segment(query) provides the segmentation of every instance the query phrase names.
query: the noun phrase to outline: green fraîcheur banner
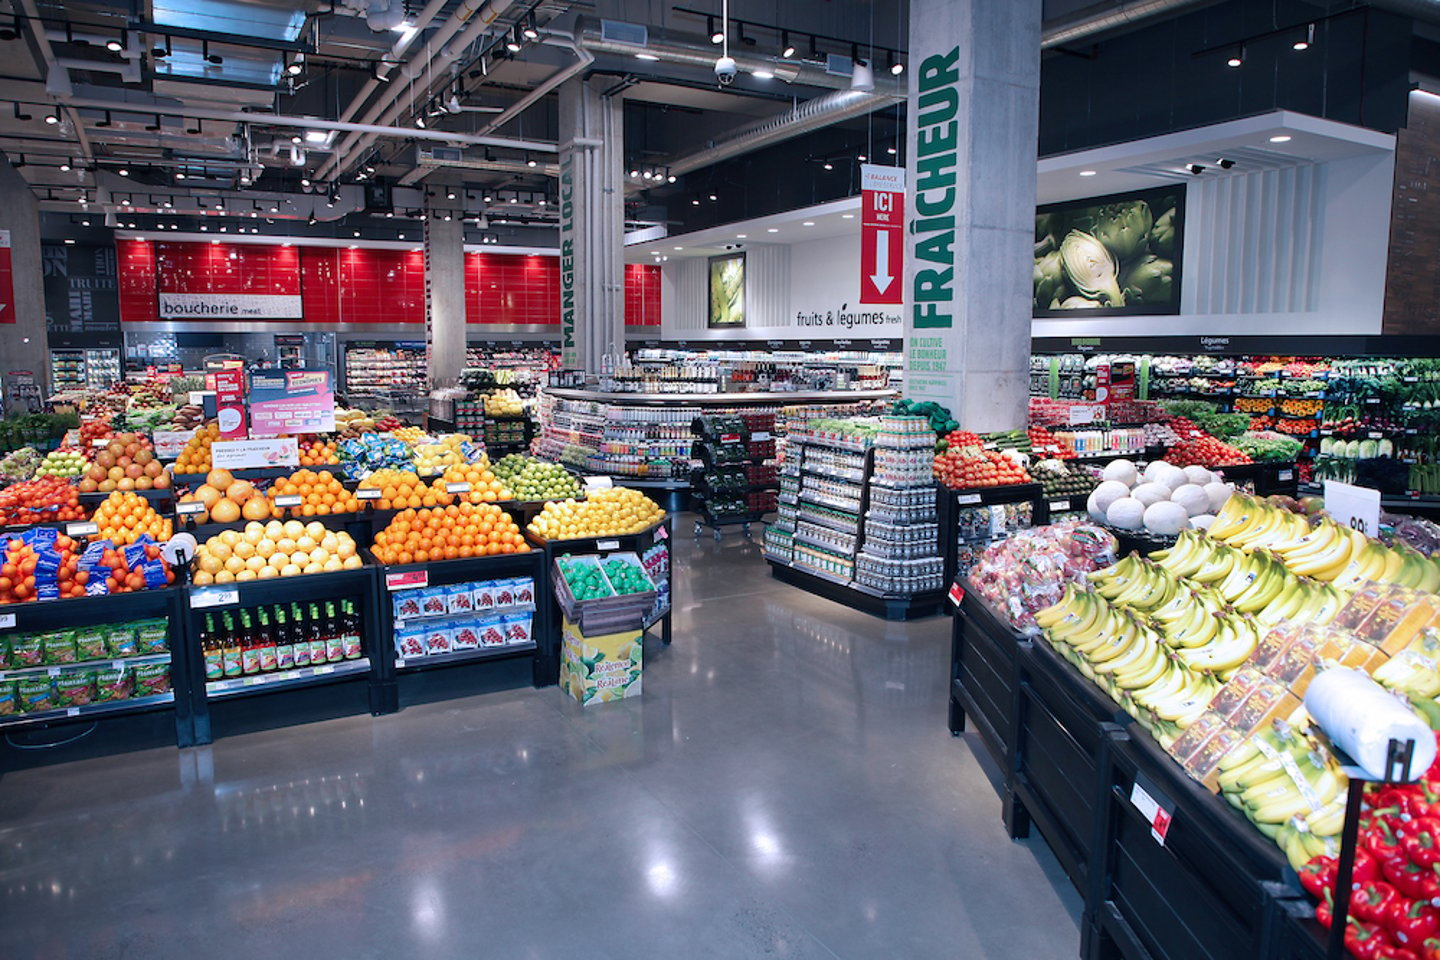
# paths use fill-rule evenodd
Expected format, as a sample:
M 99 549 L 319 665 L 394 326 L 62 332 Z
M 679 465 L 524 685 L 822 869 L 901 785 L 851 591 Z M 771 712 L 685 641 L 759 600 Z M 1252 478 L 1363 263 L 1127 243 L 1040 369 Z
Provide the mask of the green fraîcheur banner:
M 1073 316 L 1075 311 L 1088 311 L 1101 316 L 1125 315 L 1178 314 L 1185 186 L 1179 184 L 1145 191 L 1048 205 L 1037 210 L 1034 257 L 1034 317 Z

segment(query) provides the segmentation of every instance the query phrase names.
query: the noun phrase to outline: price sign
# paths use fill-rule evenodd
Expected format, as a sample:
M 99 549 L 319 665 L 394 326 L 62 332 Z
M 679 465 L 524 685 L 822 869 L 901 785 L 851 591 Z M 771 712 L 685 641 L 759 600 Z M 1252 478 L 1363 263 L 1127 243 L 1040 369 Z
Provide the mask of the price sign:
M 187 516 L 200 514 L 205 511 L 205 504 L 199 501 L 180 503 L 176 505 L 176 513 L 180 516 Z
M 1052 513 L 1067 511 L 1069 508 L 1069 503 L 1066 499 L 1059 501 L 1052 501 L 1048 503 L 1049 509 Z
M 587 492 L 592 491 L 613 488 L 613 481 L 611 477 L 607 476 L 588 476 L 584 478 L 584 485 Z
M 956 499 L 956 503 L 963 506 L 980 504 L 982 499 L 981 494 L 969 494 L 957 495 Z
M 454 482 L 446 484 L 447 493 L 452 494 L 465 494 L 471 492 L 472 488 L 470 482 Z
M 382 494 L 382 490 L 375 488 L 362 488 L 356 490 L 355 495 L 358 500 L 376 500 L 381 499 Z
M 239 596 L 239 588 L 229 587 L 223 588 L 200 588 L 191 593 L 191 609 L 197 609 L 211 608 L 238 604 Z
M 1375 431 L 1370 431 L 1367 438 L 1376 440 L 1384 438 L 1383 432 Z
M 1293 480 L 1294 476 L 1294 470 L 1282 470 L 1278 472 L 1278 481 L 1285 482 Z
M 1173 813 L 1168 807 L 1171 801 L 1152 786 L 1142 784 L 1141 777 L 1137 776 L 1129 798 L 1132 805 L 1144 816 L 1151 826 L 1151 835 L 1157 844 L 1164 847 L 1166 837 L 1173 822 Z
M 16 627 L 16 615 L 12 613 L 0 615 L 0 629 L 10 629 Z
M 390 573 L 387 573 L 385 579 L 387 589 L 392 592 L 428 586 L 428 571 L 422 570 Z
M 98 524 L 92 520 L 87 522 L 75 522 L 67 523 L 66 528 L 66 535 L 72 537 L 89 536 L 98 534 Z
M 1374 536 L 1379 530 L 1380 496 L 1379 490 L 1329 480 L 1324 482 L 1324 499 L 1326 511 L 1337 523 L 1347 526 L 1369 536 Z
M 101 438 L 92 440 L 92 447 L 99 448 L 107 447 L 112 440 L 108 438 Z
M 620 549 L 620 540 L 601 540 L 596 542 L 597 549 L 601 551 L 613 551 Z
M 172 460 L 176 459 L 197 431 L 190 430 L 188 431 L 154 431 L 153 436 L 156 457 L 163 460 Z
M 79 707 L 69 707 L 66 711 L 66 717 L 74 717 L 79 716 L 81 711 Z
M 303 503 L 303 497 L 299 495 L 287 495 L 283 496 L 277 496 L 274 501 L 275 507 L 283 509 L 296 508 L 301 507 Z
M 951 586 L 948 592 L 948 596 L 951 602 L 958 608 L 961 604 L 965 595 L 965 591 L 961 583 L 955 582 Z
M 328 675 L 334 673 L 335 667 L 331 665 L 322 666 L 314 668 L 313 675 L 318 676 Z
M 768 441 L 773 437 L 769 432 L 759 432 L 753 433 L 750 438 L 752 442 L 761 442 Z

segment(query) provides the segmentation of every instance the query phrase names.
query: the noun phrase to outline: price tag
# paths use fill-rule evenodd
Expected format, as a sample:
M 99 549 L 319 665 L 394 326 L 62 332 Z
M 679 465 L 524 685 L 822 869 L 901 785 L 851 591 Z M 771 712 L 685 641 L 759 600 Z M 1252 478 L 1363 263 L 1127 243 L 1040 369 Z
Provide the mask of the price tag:
M 961 604 L 965 595 L 965 591 L 963 587 L 959 582 L 955 582 L 951 586 L 948 592 L 948 596 L 951 602 L 958 608 Z
M 982 499 L 981 495 L 977 493 L 975 494 L 965 494 L 956 496 L 956 503 L 961 506 L 980 504 Z
M 407 661 L 403 658 L 397 658 L 395 665 L 397 669 L 403 669 L 406 665 Z
M 1327 479 L 1324 483 L 1324 500 L 1327 513 L 1339 524 L 1350 527 L 1366 535 L 1374 535 L 1379 530 L 1380 492 L 1376 489 L 1352 485 Z
M 386 587 L 391 592 L 428 586 L 428 571 L 422 570 L 389 573 L 386 574 Z
M 1381 403 L 1381 398 L 1377 397 L 1367 397 L 1364 402 L 1371 405 L 1377 405 Z
M 74 717 L 79 716 L 80 712 L 81 712 L 79 707 L 69 707 L 66 711 L 66 717 Z
M 0 615 L 0 629 L 9 629 L 16 627 L 16 615 L 12 613 Z
M 253 676 L 244 679 L 243 686 L 250 687 L 262 685 L 266 682 L 266 678 L 263 676 Z
M 382 494 L 382 490 L 375 488 L 359 488 L 355 491 L 356 499 L 364 501 L 381 499 Z
M 447 494 L 463 494 L 471 492 L 472 487 L 469 482 L 446 483 Z
M 124 669 L 126 665 L 125 661 L 121 660 L 117 660 L 111 662 L 111 670 L 117 670 Z
M 1377 440 L 1383 438 L 1384 436 L 1383 432 L 1375 431 L 1369 431 L 1368 434 L 1368 438 Z
M 177 515 L 182 516 L 196 515 L 205 511 L 205 506 L 202 501 L 180 503 L 176 505 L 176 511 Z
M 282 509 L 297 508 L 302 506 L 304 498 L 300 495 L 286 495 L 284 496 L 277 496 L 274 501 L 275 507 Z
M 588 476 L 584 478 L 584 486 L 587 491 L 607 489 L 613 487 L 613 481 L 611 477 L 607 476 Z
M 1048 506 L 1051 513 L 1067 511 L 1069 508 L 1069 500 L 1062 500 L 1060 501 L 1051 501 Z
M 97 448 L 102 448 L 108 446 L 111 441 L 109 438 L 93 439 L 92 442 L 92 447 Z
M 318 676 L 333 674 L 336 668 L 332 665 L 323 666 L 314 668 L 313 675 Z
M 668 539 L 669 534 L 667 528 L 663 526 L 656 528 L 655 537 L 658 540 L 663 540 Z
M 773 436 L 767 432 L 757 432 L 751 434 L 751 442 L 758 442 L 769 441 Z
M 1138 776 L 1131 790 L 1130 802 L 1146 819 L 1150 824 L 1152 837 L 1160 846 L 1164 846 L 1166 837 L 1173 820 L 1172 812 L 1144 786 L 1143 787 Z
M 72 537 L 97 535 L 98 531 L 98 524 L 92 520 L 85 522 L 74 522 L 66 524 L 66 535 Z
M 987 442 L 982 445 L 982 449 L 987 450 L 998 450 L 998 445 L 993 442 Z
M 48 676 L 53 677 L 58 677 L 62 671 L 57 667 L 50 667 L 47 671 Z
M 239 588 L 231 587 L 216 587 L 212 588 L 199 588 L 191 593 L 191 609 L 200 609 L 226 606 L 238 604 L 239 596 Z
M 601 551 L 614 551 L 620 548 L 620 540 L 598 540 L 596 544 L 597 549 Z
M 1294 476 L 1293 470 L 1282 470 L 1278 472 L 1278 479 L 1283 482 L 1293 480 Z

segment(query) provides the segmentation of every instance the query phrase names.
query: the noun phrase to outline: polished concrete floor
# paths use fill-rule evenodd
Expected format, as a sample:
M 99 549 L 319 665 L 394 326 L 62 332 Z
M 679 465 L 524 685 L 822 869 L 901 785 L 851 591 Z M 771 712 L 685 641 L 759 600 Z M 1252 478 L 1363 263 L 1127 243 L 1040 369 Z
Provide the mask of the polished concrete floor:
M 428 674 L 401 714 L 350 716 L 227 736 L 197 751 L 160 747 L 13 770 L 0 779 L 0 957 L 12 958 L 488 958 L 923 958 L 1056 960 L 1078 956 L 1078 898 L 1040 838 L 1011 843 L 1002 830 L 999 803 L 970 735 L 956 740 L 945 730 L 948 619 L 889 625 L 772 581 L 755 547 L 729 534 L 725 542 L 679 541 L 675 645 L 649 644 L 642 699 L 582 709 L 555 689 L 532 690 L 518 664 L 461 679 L 497 689 L 449 700 L 442 671 Z

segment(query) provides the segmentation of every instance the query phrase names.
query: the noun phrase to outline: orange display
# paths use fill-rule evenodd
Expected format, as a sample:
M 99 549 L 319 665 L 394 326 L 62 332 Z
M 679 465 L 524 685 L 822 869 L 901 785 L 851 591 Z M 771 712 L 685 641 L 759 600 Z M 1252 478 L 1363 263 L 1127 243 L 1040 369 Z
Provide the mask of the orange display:
M 146 499 L 133 492 L 116 491 L 100 504 L 92 518 L 97 524 L 99 538 L 112 540 L 117 546 L 133 544 L 145 533 L 157 541 L 168 541 L 172 534 L 172 522 L 160 516 Z
M 426 563 L 430 561 L 528 552 L 530 548 L 514 520 L 497 505 L 463 503 L 421 510 L 407 509 L 396 515 L 389 525 L 376 535 L 372 549 L 377 559 L 384 564 Z

